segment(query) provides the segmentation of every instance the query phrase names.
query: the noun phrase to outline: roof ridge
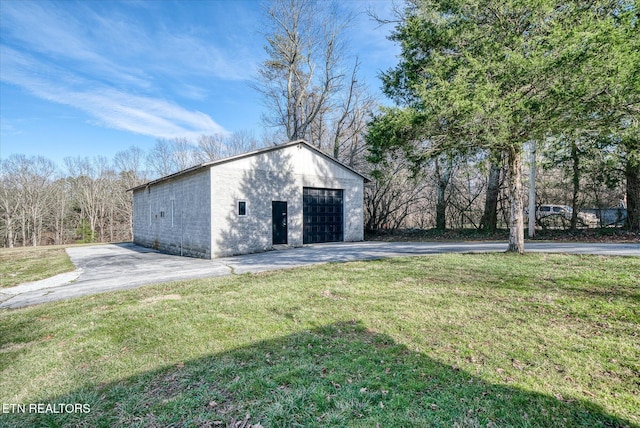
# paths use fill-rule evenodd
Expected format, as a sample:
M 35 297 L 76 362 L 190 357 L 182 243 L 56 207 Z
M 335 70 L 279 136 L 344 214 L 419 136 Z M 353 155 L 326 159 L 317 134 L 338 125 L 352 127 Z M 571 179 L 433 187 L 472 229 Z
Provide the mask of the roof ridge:
M 334 162 L 346 169 L 362 177 L 367 182 L 372 181 L 367 177 L 359 172 L 318 148 L 312 145 L 303 139 L 300 139 L 265 147 L 251 151 L 227 157 L 198 164 L 190 167 L 141 184 L 126 190 L 132 191 L 174 178 L 203 168 L 210 167 L 220 164 L 231 162 L 265 153 L 300 144 Z

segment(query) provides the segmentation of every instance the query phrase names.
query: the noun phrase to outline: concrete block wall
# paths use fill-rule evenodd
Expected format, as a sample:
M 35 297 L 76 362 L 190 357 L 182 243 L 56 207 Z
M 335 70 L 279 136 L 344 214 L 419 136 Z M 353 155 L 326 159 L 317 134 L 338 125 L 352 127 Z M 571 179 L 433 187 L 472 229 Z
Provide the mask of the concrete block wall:
M 364 211 L 363 207 L 364 189 L 363 178 L 358 175 L 323 156 L 301 146 L 295 153 L 295 164 L 299 174 L 302 187 L 311 187 L 337 189 L 343 189 L 344 229 L 344 241 L 349 242 L 364 240 Z
M 272 249 L 272 201 L 286 201 L 288 211 L 288 245 L 300 247 L 303 243 L 303 187 L 344 189 L 344 241 L 360 241 L 364 239 L 363 218 L 363 181 L 361 177 L 301 145 L 288 147 L 223 164 L 212 166 L 212 256 L 217 257 L 263 251 Z M 247 212 L 245 216 L 238 215 L 238 204 L 241 200 L 246 202 Z
M 363 178 L 303 144 L 292 144 L 287 146 L 225 161 L 218 162 L 134 190 L 134 243 L 174 254 L 206 258 L 218 257 L 264 251 L 272 249 L 272 201 L 287 201 L 287 239 L 289 246 L 303 245 L 303 187 L 343 189 L 344 241 L 359 241 L 364 239 L 363 216 Z M 239 215 L 238 207 L 240 201 L 245 203 L 247 215 Z
M 302 245 L 302 237 L 297 241 L 295 231 L 302 228 L 301 215 L 299 221 L 295 213 L 302 210 L 301 204 L 302 196 L 297 187 L 295 177 L 292 173 L 290 159 L 284 152 L 276 151 L 212 167 L 212 255 L 217 257 L 265 251 L 272 248 L 272 201 L 286 201 L 288 205 L 288 245 Z M 241 200 L 246 202 L 247 214 L 243 216 L 238 215 L 238 204 Z
M 210 191 L 211 181 L 211 172 L 209 168 L 204 168 L 199 170 L 138 189 L 134 191 L 133 199 L 134 207 L 134 243 L 157 249 L 167 253 L 194 257 L 211 258 L 211 195 Z

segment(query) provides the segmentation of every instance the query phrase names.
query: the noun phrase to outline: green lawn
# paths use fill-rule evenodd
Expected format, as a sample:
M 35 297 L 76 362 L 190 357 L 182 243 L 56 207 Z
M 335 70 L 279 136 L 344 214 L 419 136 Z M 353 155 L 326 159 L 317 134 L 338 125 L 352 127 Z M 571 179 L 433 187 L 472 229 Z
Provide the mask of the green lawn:
M 56 246 L 50 246 L 46 247 L 25 247 L 6 249 L 7 248 L 0 249 L 0 288 L 14 286 L 26 282 L 36 281 L 42 279 L 58 274 L 73 271 L 75 268 L 65 251 L 64 247 Z
M 328 265 L 269 273 L 171 283 L 9 311 L 0 311 L 0 403 L 87 403 L 91 413 L 61 414 L 0 414 L 1 426 L 234 426 L 237 421 L 274 427 L 317 426 L 405 427 L 409 426 L 480 427 L 640 426 L 640 259 L 619 257 L 489 254 L 418 257 Z

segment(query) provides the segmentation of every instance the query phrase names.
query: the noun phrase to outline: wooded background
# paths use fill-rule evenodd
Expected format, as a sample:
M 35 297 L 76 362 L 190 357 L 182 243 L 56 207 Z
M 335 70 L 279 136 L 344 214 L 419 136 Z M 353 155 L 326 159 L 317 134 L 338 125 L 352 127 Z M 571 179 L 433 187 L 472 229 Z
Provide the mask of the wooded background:
M 0 173 L 0 234 L 2 247 L 90 242 L 115 242 L 132 240 L 132 187 L 200 163 L 301 138 L 373 179 L 365 191 L 365 224 L 368 231 L 439 228 L 510 229 L 522 235 L 522 216 L 526 202 L 529 153 L 535 143 L 537 164 L 536 203 L 566 205 L 599 213 L 601 227 L 621 227 L 640 232 L 640 52 L 639 11 L 637 1 L 497 1 L 490 0 L 456 1 L 410 0 L 398 6 L 393 20 L 379 20 L 402 49 L 397 66 L 380 74 L 383 91 L 395 105 L 383 105 L 359 79 L 360 63 L 356 53 L 350 52 L 343 32 L 353 18 L 335 3 L 306 0 L 271 0 L 264 5 L 266 58 L 252 86 L 262 94 L 265 106 L 263 137 L 246 131 L 225 135 L 203 135 L 197 140 L 159 138 L 150 150 L 132 147 L 115 155 L 113 159 L 69 157 L 60 166 L 41 156 L 12 155 L 2 159 Z M 570 228 L 582 227 L 575 216 L 560 226 Z M 601 214 L 605 209 L 616 209 L 618 217 Z

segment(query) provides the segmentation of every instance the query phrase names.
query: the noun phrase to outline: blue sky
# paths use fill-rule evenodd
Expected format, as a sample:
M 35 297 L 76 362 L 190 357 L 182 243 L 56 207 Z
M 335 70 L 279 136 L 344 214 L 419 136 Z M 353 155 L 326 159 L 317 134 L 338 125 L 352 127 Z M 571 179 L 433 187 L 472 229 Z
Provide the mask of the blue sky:
M 87 0 L 82 1 L 0 0 L 0 157 L 5 158 L 12 154 L 42 155 L 62 166 L 63 157 L 103 155 L 111 159 L 116 152 L 134 145 L 146 150 L 152 147 L 157 138 L 186 137 L 194 140 L 199 135 L 249 130 L 261 136 L 262 98 L 249 84 L 264 56 L 264 37 L 261 33 L 262 12 L 259 0 L 133 0 L 129 1 Z M 381 27 L 364 13 L 369 7 L 385 18 L 391 16 L 392 2 L 383 0 L 350 0 L 342 5 L 356 15 L 346 35 L 351 55 L 361 60 L 361 76 L 375 95 L 380 96 L 377 73 L 395 65 L 398 48 L 386 38 L 392 26 Z

